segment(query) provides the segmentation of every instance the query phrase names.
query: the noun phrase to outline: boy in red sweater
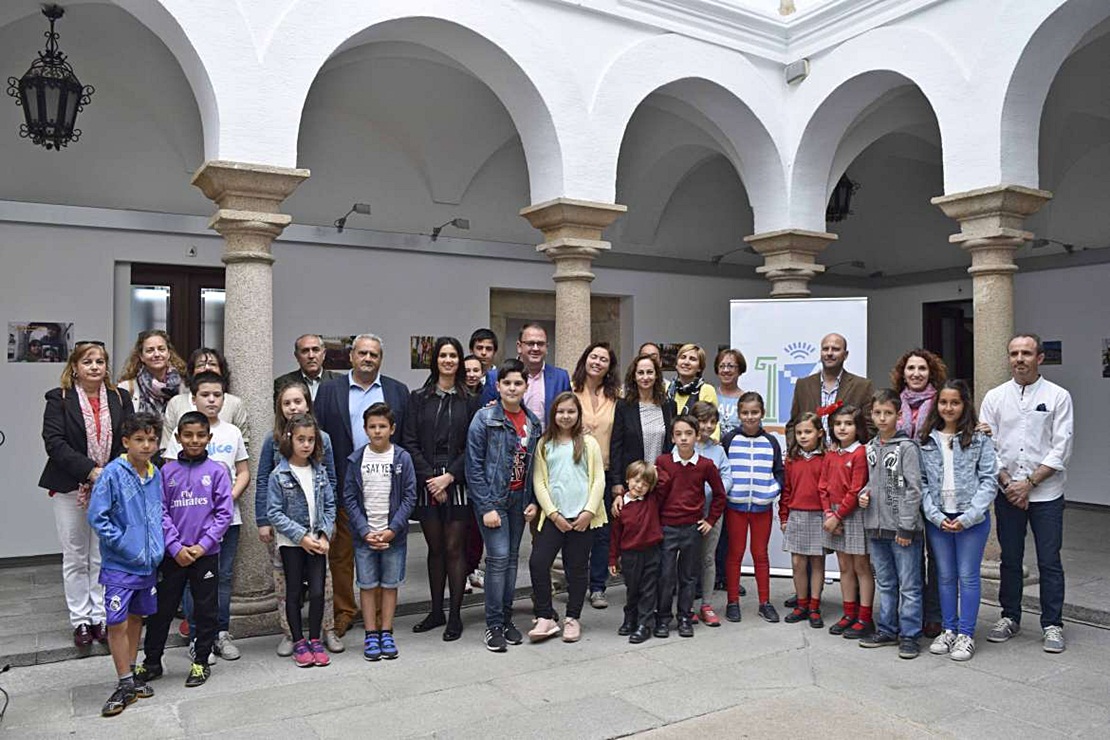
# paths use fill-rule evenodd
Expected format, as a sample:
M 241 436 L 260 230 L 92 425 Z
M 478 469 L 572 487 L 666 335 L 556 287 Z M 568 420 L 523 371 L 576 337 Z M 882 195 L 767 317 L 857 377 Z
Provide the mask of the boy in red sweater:
M 699 455 L 694 446 L 698 436 L 698 422 L 693 416 L 681 415 L 674 419 L 672 430 L 673 452 L 658 457 L 655 463 L 659 478 L 657 492 L 660 502 L 660 520 L 663 527 L 663 535 L 655 637 L 669 637 L 676 578 L 678 583 L 678 632 L 681 637 L 693 637 L 692 609 L 700 560 L 701 539 L 710 531 L 725 510 L 726 496 L 720 475 L 716 467 L 709 459 Z M 708 515 L 703 517 L 706 485 L 711 489 L 711 501 Z
M 629 643 L 639 644 L 651 637 L 651 619 L 654 614 L 657 600 L 660 544 L 664 538 L 659 516 L 658 495 L 650 495 L 657 484 L 657 471 L 651 463 L 636 460 L 626 468 L 627 491 L 623 496 L 621 515 L 611 521 L 609 568 L 611 575 L 623 572 L 626 589 L 626 604 L 624 608 L 624 621 L 617 634 L 629 636 Z

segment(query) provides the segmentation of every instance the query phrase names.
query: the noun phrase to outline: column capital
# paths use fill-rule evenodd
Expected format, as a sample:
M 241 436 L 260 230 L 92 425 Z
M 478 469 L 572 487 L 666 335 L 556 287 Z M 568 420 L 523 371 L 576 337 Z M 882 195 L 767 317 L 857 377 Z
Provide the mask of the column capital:
M 533 227 L 542 232 L 549 243 L 564 239 L 590 240 L 601 241 L 601 233 L 628 209 L 623 205 L 563 198 L 557 198 L 552 200 L 526 207 L 519 212 Z
M 1053 197 L 1051 192 L 1017 185 L 998 185 L 932 198 L 930 202 L 942 210 L 946 215 L 960 223 L 962 233 L 949 238 L 954 243 L 959 244 L 977 238 L 997 238 L 1026 240 L 1031 237 L 1022 229 L 1024 220 L 1037 211 Z
M 208 160 L 198 169 L 190 182 L 198 188 L 221 209 L 274 213 L 278 212 L 282 203 L 310 174 L 310 170 L 248 163 L 214 160 Z
M 786 229 L 746 236 L 743 240 L 764 258 L 764 265 L 756 268 L 756 272 L 765 276 L 772 282 L 771 298 L 791 298 L 806 297 L 810 295 L 808 284 L 811 279 L 825 270 L 824 266 L 817 263 L 816 258 L 827 246 L 838 238 L 837 234 L 796 229 Z

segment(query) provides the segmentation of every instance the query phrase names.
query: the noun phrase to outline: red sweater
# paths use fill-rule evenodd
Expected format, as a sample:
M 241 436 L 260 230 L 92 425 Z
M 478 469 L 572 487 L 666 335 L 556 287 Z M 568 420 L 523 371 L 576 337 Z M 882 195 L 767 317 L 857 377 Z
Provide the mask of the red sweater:
M 816 454 L 811 457 L 788 458 L 785 463 L 785 480 L 779 504 L 779 518 L 784 525 L 788 519 L 790 510 L 811 511 L 825 511 L 819 489 L 825 454 Z
M 842 520 L 852 514 L 858 507 L 858 494 L 868 481 L 868 471 L 865 445 L 859 445 L 852 451 L 833 450 L 826 453 L 819 484 L 819 489 L 821 506 L 826 515 L 833 515 Z M 834 505 L 839 507 L 835 514 L 832 509 Z
M 681 526 L 695 524 L 703 518 L 712 526 L 723 513 L 727 500 L 719 472 L 713 462 L 706 457 L 699 455 L 696 464 L 682 464 L 674 462 L 672 454 L 663 454 L 656 459 L 655 463 L 659 478 L 656 491 L 661 498 L 660 519 L 663 526 Z M 703 516 L 706 484 L 710 487 L 712 497 L 708 516 Z
M 620 553 L 626 551 L 635 551 L 647 549 L 661 543 L 663 535 L 659 514 L 659 498 L 655 492 L 649 492 L 642 500 L 626 502 L 620 510 L 620 515 L 611 520 L 609 563 L 612 567 L 617 565 Z

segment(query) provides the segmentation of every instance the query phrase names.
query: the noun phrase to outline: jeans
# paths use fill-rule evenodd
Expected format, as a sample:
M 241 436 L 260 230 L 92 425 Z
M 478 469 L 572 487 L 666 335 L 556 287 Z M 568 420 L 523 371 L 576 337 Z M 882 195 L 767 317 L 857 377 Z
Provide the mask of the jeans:
M 918 639 L 922 630 L 922 539 L 916 538 L 906 547 L 899 545 L 892 539 L 869 538 L 869 543 L 871 563 L 874 571 L 878 604 L 877 626 L 880 633 Z
M 1002 608 L 1002 615 L 1020 623 L 1023 585 L 1023 560 L 1027 526 L 1033 530 L 1040 581 L 1041 627 L 1062 626 L 1062 612 L 1065 590 L 1065 580 L 1060 554 L 1062 542 L 1064 501 L 1063 497 L 1050 501 L 1029 503 L 1027 510 L 1018 509 L 1000 494 L 995 501 L 998 539 L 1001 547 L 1001 560 L 999 598 Z
M 488 528 L 478 513 L 479 525 L 486 552 L 485 589 L 484 587 L 486 627 L 504 626 L 505 621 L 511 616 L 517 577 L 520 544 L 524 530 L 523 507 L 523 492 L 510 492 L 507 509 L 495 508 L 501 519 L 500 527 Z
M 663 526 L 664 537 L 662 545 L 656 617 L 659 622 L 669 622 L 673 618 L 672 601 L 677 587 L 677 605 L 679 618 L 688 617 L 692 614 L 692 609 L 697 577 L 700 567 L 700 549 L 702 537 L 696 524 L 675 526 Z
M 945 532 L 931 523 L 926 523 L 926 533 L 933 560 L 937 568 L 937 578 L 943 629 L 955 631 L 962 635 L 973 636 L 979 610 L 981 591 L 981 581 L 980 572 L 983 555 L 990 529 L 990 515 L 984 521 L 968 529 L 958 532 Z
M 586 592 L 592 545 L 596 542 L 595 535 L 598 529 L 588 529 L 582 532 L 572 530 L 563 533 L 548 519 L 534 538 L 529 564 L 534 596 L 534 613 L 537 618 L 556 619 L 556 614 L 552 605 L 551 568 L 557 554 L 561 551 L 568 590 L 567 618 L 580 619 Z
M 230 624 L 230 602 L 234 561 L 238 546 L 240 533 L 242 525 L 232 525 L 228 529 L 220 543 L 218 575 L 218 632 L 228 631 Z M 193 601 L 191 589 L 186 589 L 183 600 L 183 610 L 189 622 L 190 632 L 190 640 L 196 639 L 197 632 L 193 614 Z
M 589 592 L 605 592 L 609 575 L 608 568 L 610 541 L 610 527 L 608 523 L 600 527 L 590 530 L 594 533 L 592 547 L 589 554 Z M 612 493 L 607 489 L 604 494 L 604 504 L 606 512 L 610 511 L 612 506 Z
M 712 595 L 716 581 L 716 555 L 718 543 L 724 524 L 724 519 L 723 515 L 714 525 L 708 534 L 703 537 L 701 552 L 701 595 L 703 604 L 710 604 Z

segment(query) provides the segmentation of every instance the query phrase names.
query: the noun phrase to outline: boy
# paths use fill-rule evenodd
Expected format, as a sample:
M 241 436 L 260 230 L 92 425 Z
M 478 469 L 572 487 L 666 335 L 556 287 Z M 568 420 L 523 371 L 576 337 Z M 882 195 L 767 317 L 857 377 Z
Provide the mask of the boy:
M 209 459 L 224 465 L 228 472 L 232 486 L 232 521 L 220 545 L 218 577 L 218 633 L 209 661 L 210 666 L 217 655 L 227 660 L 237 660 L 241 653 L 229 634 L 231 584 L 234 560 L 238 546 L 241 521 L 238 500 L 250 481 L 247 449 L 240 429 L 232 423 L 219 420 L 219 414 L 223 406 L 228 381 L 221 375 L 210 372 L 202 372 L 195 375 L 190 382 L 193 403 L 197 411 L 204 415 L 209 423 L 211 438 L 206 448 Z M 192 615 L 191 592 L 186 592 L 185 613 L 189 615 L 190 637 L 195 642 L 197 631 Z M 166 451 L 166 459 L 175 459 L 183 448 L 176 438 Z M 194 643 L 190 650 L 196 652 Z
M 711 436 L 718 430 L 719 414 L 716 406 L 710 402 L 698 401 L 691 408 L 692 415 L 698 420 L 699 432 L 695 448 L 698 454 L 707 458 L 714 463 L 720 475 L 726 498 L 732 490 L 732 477 L 727 451 Z M 721 623 L 711 604 L 713 588 L 716 581 L 716 553 L 723 525 L 723 516 L 701 540 L 701 601 L 700 614 L 695 614 L 694 619 L 710 627 L 718 627 Z M 712 490 L 708 484 L 704 487 L 705 499 L 703 518 L 708 516 L 712 498 Z
M 512 604 L 515 592 L 520 543 L 526 515 L 534 516 L 538 508 L 532 500 L 532 468 L 535 449 L 542 431 L 540 420 L 522 404 L 528 381 L 523 363 L 516 359 L 507 359 L 496 371 L 499 398 L 475 414 L 468 431 L 466 474 L 468 493 L 474 506 L 486 552 L 485 592 L 486 648 L 492 652 L 505 652 L 507 643 L 520 645 L 524 636 L 512 621 Z
M 186 688 L 203 685 L 210 675 L 209 658 L 218 630 L 218 582 L 220 542 L 232 520 L 231 480 L 224 465 L 208 458 L 207 447 L 212 437 L 208 419 L 200 412 L 192 411 L 182 415 L 174 437 L 181 449 L 177 459 L 167 462 L 162 469 L 163 493 L 162 525 L 167 557 L 163 557 L 158 593 L 157 613 L 148 620 L 144 646 L 144 663 L 136 667 L 135 674 L 145 681 L 157 679 L 164 673 L 161 660 L 170 626 L 187 584 L 192 594 L 197 635 L 193 663 L 185 682 Z
M 914 659 L 920 654 L 918 640 L 922 631 L 922 572 L 923 522 L 921 512 L 922 484 L 920 468 L 920 453 L 916 444 L 897 428 L 901 402 L 900 395 L 888 388 L 874 394 L 871 415 L 879 435 L 867 444 L 869 482 L 859 496 L 874 574 L 879 605 L 876 633 L 860 639 L 860 647 L 870 648 L 898 645 L 900 659 Z
M 663 539 L 663 531 L 660 523 L 657 496 L 649 496 L 658 481 L 656 469 L 651 463 L 636 460 L 626 468 L 627 491 L 624 495 L 619 517 L 613 517 L 610 544 L 609 569 L 612 576 L 623 572 L 626 589 L 626 604 L 624 610 L 624 622 L 617 632 L 621 635 L 628 635 L 630 644 L 639 644 L 651 637 L 650 620 L 656 609 L 660 545 Z
M 135 663 L 143 617 L 156 612 L 156 572 L 165 548 L 162 526 L 161 474 L 150 461 L 159 449 L 161 419 L 156 415 L 143 412 L 123 419 L 120 431 L 125 454 L 107 464 L 92 490 L 88 507 L 88 522 L 100 541 L 101 563 L 99 581 L 105 588 L 106 619 L 110 648 L 119 683 L 102 708 L 102 717 L 116 716 L 138 698 L 151 698 L 155 693 L 141 676 L 135 675 Z
M 387 403 L 377 401 L 364 411 L 363 420 L 369 442 L 349 456 L 342 498 L 353 540 L 357 579 L 364 622 L 364 659 L 372 661 L 397 659 L 398 653 L 393 634 L 393 622 L 400 584 L 404 581 L 407 550 L 408 520 L 416 503 L 416 476 L 411 458 L 407 451 L 389 442 L 395 431 L 394 415 Z
M 680 415 L 673 420 L 672 433 L 674 448 L 670 454 L 660 455 L 654 462 L 659 475 L 660 519 L 663 526 L 662 561 L 660 571 L 658 604 L 654 636 L 661 638 L 669 637 L 672 614 L 671 608 L 677 580 L 678 602 L 678 634 L 682 637 L 693 637 L 692 609 L 698 571 L 701 540 L 712 528 L 724 511 L 726 498 L 721 477 L 715 465 L 706 457 L 699 455 L 695 447 L 699 427 L 697 419 L 689 415 Z M 704 489 L 707 484 L 712 491 L 708 516 L 704 514 L 705 506 Z

